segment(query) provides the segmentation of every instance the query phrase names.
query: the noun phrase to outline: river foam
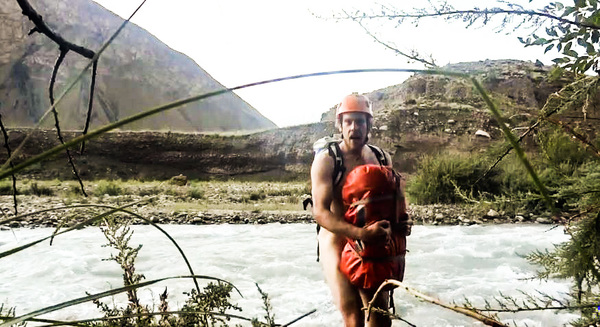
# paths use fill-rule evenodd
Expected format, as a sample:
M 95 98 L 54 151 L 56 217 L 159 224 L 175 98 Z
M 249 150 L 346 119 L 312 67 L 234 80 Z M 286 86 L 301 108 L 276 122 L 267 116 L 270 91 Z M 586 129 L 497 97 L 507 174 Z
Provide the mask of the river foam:
M 277 323 L 285 323 L 313 309 L 318 311 L 298 322 L 293 326 L 340 326 L 342 320 L 333 305 L 316 259 L 315 225 L 305 224 L 226 225 L 162 225 L 182 248 L 197 274 L 218 277 L 232 282 L 242 293 L 244 297 L 234 294 L 232 300 L 244 309 L 241 315 L 260 318 L 265 314 L 255 282 L 269 295 Z M 519 296 L 519 291 L 533 292 L 537 290 L 556 295 L 569 291 L 569 282 L 561 280 L 537 281 L 527 280 L 537 269 L 520 256 L 536 249 L 542 250 L 569 239 L 560 228 L 551 229 L 546 225 L 474 225 L 470 226 L 415 226 L 408 242 L 406 284 L 445 302 L 462 302 L 464 295 L 477 304 L 500 294 Z M 122 286 L 121 272 L 115 262 L 101 260 L 109 257 L 113 250 L 99 245 L 107 243 L 98 228 L 86 228 L 58 236 L 51 247 L 45 242 L 0 260 L 0 302 L 16 307 L 18 315 L 71 299 Z M 135 226 L 131 245 L 143 244 L 135 268 L 149 280 L 170 276 L 190 274 L 176 249 L 164 235 L 151 226 Z M 394 297 L 399 314 L 409 321 L 420 326 L 471 326 L 479 324 L 472 319 L 418 300 L 402 290 L 397 290 Z M 194 287 L 191 280 L 170 280 L 141 289 L 140 295 L 145 303 L 157 302 L 158 296 L 167 286 L 171 310 L 180 307 L 185 299 L 182 293 Z M 576 316 L 568 313 L 537 312 L 501 315 L 502 319 L 514 319 L 517 325 L 540 326 L 561 326 Z M 0 252 L 52 233 L 52 228 L 0 230 Z M 50 318 L 67 319 L 102 316 L 93 304 L 82 304 L 45 316 Z M 106 302 L 125 303 L 125 296 L 116 296 Z M 404 326 L 399 321 L 393 325 Z

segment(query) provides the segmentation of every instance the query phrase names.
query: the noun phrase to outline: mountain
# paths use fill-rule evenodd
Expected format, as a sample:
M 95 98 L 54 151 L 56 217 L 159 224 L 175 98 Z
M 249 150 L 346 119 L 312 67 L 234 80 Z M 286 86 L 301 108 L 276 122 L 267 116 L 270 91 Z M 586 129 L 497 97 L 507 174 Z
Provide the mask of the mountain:
M 312 143 L 318 139 L 336 132 L 332 119 L 334 104 L 330 110 L 323 114 L 323 122 L 275 129 L 243 135 L 227 135 L 188 133 L 120 132 L 108 133 L 88 142 L 85 153 L 76 155 L 77 166 L 84 179 L 113 178 L 166 179 L 182 173 L 192 179 L 225 178 L 248 178 L 256 180 L 283 180 L 300 178 L 307 180 L 313 156 Z M 404 173 L 410 174 L 415 172 L 424 155 L 449 152 L 468 154 L 479 152 L 504 139 L 497 122 L 491 115 L 489 109 L 469 80 L 438 75 L 416 74 L 402 83 L 367 93 L 373 102 L 375 116 L 369 142 L 381 147 L 391 154 L 394 167 Z M 472 73 L 480 81 L 498 107 L 512 131 L 519 136 L 537 121 L 547 98 L 574 80 L 570 77 L 554 78 L 552 67 L 538 67 L 534 63 L 514 60 L 485 61 L 453 64 L 445 68 Z M 579 105 L 555 114 L 553 118 L 576 129 L 580 134 L 593 141 L 600 135 L 600 96 L 591 97 L 585 113 Z M 30 134 L 30 139 L 26 144 L 18 161 L 58 144 L 54 131 L 12 130 L 8 134 L 13 149 Z M 64 156 L 60 155 L 30 169 L 24 173 L 41 178 L 72 179 L 70 167 L 65 164 Z M 534 144 L 537 136 L 533 133 L 523 140 L 523 145 Z M 5 160 L 6 155 L 0 151 L 0 160 Z
M 97 127 L 172 101 L 221 89 L 224 87 L 187 56 L 170 48 L 145 30 L 130 23 L 99 58 L 91 127 Z M 58 46 L 45 36 L 39 33 L 28 34 L 34 25 L 23 15 L 16 0 L 5 0 L 0 3 L 0 97 L 0 111 L 4 123 L 10 127 L 24 127 L 36 125 L 49 106 L 48 87 L 54 65 L 59 54 Z M 248 131 L 275 128 L 277 126 L 234 93 L 227 93 L 159 114 L 123 127 L 124 130 L 162 130 L 199 132 Z M 90 0 L 29 0 L 30 5 L 43 17 L 46 24 L 55 32 L 72 43 L 97 51 L 123 22 L 121 18 Z M 88 104 L 91 73 L 87 73 L 57 107 L 61 128 L 80 130 L 84 126 Z M 55 97 L 61 94 L 64 89 L 87 64 L 89 60 L 69 51 L 58 72 L 55 88 Z M 54 121 L 51 115 L 42 122 L 42 127 L 54 127 Z

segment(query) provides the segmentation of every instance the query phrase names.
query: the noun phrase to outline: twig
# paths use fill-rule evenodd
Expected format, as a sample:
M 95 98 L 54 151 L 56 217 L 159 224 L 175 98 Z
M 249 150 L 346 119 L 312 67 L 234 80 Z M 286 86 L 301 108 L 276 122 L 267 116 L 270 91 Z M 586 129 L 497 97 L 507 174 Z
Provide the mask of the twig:
M 507 147 L 507 148 L 503 154 L 499 156 L 495 163 L 486 170 L 483 175 L 478 178 L 473 184 L 474 185 L 487 176 L 510 152 L 513 148 L 510 144 Z M 540 120 L 538 120 L 538 121 L 528 128 L 528 130 L 523 133 L 519 138 L 517 142 L 521 142 L 524 138 L 540 124 Z
M 404 57 L 408 58 L 410 60 L 414 60 L 422 63 L 427 66 L 434 67 L 438 67 L 433 60 L 430 62 L 424 59 L 414 55 L 407 54 L 400 50 L 380 40 L 373 34 L 364 26 L 359 18 L 354 17 L 350 16 L 347 12 L 343 10 L 344 14 L 346 14 L 348 18 L 352 20 L 358 24 L 366 33 L 378 43 Z
M 91 59 L 95 56 L 95 52 L 91 50 L 81 46 L 76 45 L 68 41 L 63 38 L 58 34 L 54 32 L 47 26 L 43 20 L 41 15 L 38 14 L 28 2 L 27 0 L 16 0 L 22 10 L 23 15 L 27 16 L 36 26 L 29 32 L 29 36 L 30 35 L 36 32 L 42 33 L 48 37 L 53 41 L 58 44 L 61 49 L 71 50 L 89 59 Z
M 11 150 L 9 144 L 9 137 L 1 118 L 3 117 L 0 113 L 0 127 L 2 131 L 5 143 L 4 146 L 6 148 L 8 157 L 11 157 Z M 17 191 L 15 174 L 11 174 L 12 178 L 13 199 L 15 216 L 18 215 Z M 10 163 L 11 168 L 14 168 L 14 165 L 12 161 Z M 4 214 L 4 209 L 0 208 L 1 209 L 3 214 Z
M 52 112 L 54 116 L 56 129 L 58 138 L 61 144 L 65 144 L 60 128 L 58 113 L 56 109 L 54 95 L 54 86 L 58 70 L 69 50 L 61 46 L 59 56 L 55 64 L 52 74 L 49 87 L 49 93 L 50 103 L 52 107 Z M 72 158 L 69 148 L 65 148 L 65 152 L 67 156 L 69 164 L 71 165 L 72 171 L 79 183 L 83 195 L 87 197 L 83 183 L 79 175 Z
M 281 326 L 281 327 L 285 327 L 289 326 L 298 321 L 316 312 L 318 310 L 314 309 L 302 315 L 287 323 Z
M 108 41 L 104 43 L 98 52 L 96 52 L 91 61 L 85 66 L 71 83 L 67 86 L 56 100 L 55 104 L 50 106 L 42 116 L 37 123 L 35 127 L 39 127 L 46 117 L 57 104 L 61 102 L 64 97 L 79 81 L 82 77 L 85 72 L 92 66 L 93 62 L 98 60 L 99 57 L 112 42 L 120 33 L 133 17 L 141 8 L 145 4 L 146 0 L 143 0 L 141 3 L 131 15 L 128 19 L 124 21 L 121 25 L 111 36 Z M 24 146 L 31 136 L 31 134 L 28 134 L 12 154 L 15 156 L 22 150 Z M 0 167 L 0 171 L 6 169 L 8 165 L 12 158 L 10 156 L 5 163 Z
M 95 88 L 95 83 L 97 72 L 97 67 L 98 61 L 94 59 L 92 69 L 92 75 L 90 87 L 88 107 L 87 115 L 85 125 L 82 133 L 83 135 L 87 134 L 89 128 L 91 116 L 93 105 L 94 92 Z M 81 143 L 80 153 L 83 154 L 83 153 L 85 149 L 85 142 Z
M 563 23 L 596 30 L 600 30 L 600 25 L 591 24 L 581 21 L 576 21 L 567 19 L 546 13 L 530 10 L 511 10 L 498 8 L 487 9 L 456 10 L 438 11 L 431 13 L 403 14 L 405 13 L 388 15 L 362 15 L 347 17 L 351 19 L 359 18 L 372 19 L 380 18 L 391 19 L 418 19 L 431 17 L 454 16 L 452 15 L 461 16 L 474 15 L 487 16 L 503 14 L 501 15 L 522 15 L 536 17 L 534 16 L 541 17 L 559 21 Z
M 599 149 L 591 142 L 584 136 L 577 132 L 569 126 L 561 121 L 556 119 L 549 118 L 545 118 L 545 121 L 547 121 L 562 128 L 566 131 L 571 134 L 578 140 L 586 146 L 592 149 L 595 155 L 599 157 L 600 157 L 600 149 Z
M 471 310 L 462 307 L 454 306 L 443 303 L 439 300 L 432 297 L 426 295 L 418 291 L 407 286 L 401 282 L 393 279 L 389 279 L 384 282 L 377 290 L 374 295 L 372 300 L 368 304 L 367 311 L 368 309 L 369 313 L 372 308 L 373 304 L 382 290 L 387 287 L 388 289 L 390 284 L 391 285 L 403 288 L 409 293 L 421 299 L 431 303 L 462 314 L 470 317 L 480 321 L 489 326 L 498 327 L 509 327 L 506 325 L 501 323 L 494 319 Z

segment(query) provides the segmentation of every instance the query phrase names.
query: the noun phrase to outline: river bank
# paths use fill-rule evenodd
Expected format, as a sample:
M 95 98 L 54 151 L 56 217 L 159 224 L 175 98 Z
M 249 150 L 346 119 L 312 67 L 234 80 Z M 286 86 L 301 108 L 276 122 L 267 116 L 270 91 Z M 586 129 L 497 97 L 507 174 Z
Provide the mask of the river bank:
M 315 222 L 309 210 L 290 210 L 290 205 L 281 204 L 282 210 L 276 210 L 277 206 L 258 203 L 253 204 L 251 209 L 238 209 L 224 202 L 221 208 L 217 206 L 194 205 L 176 197 L 163 195 L 157 196 L 113 196 L 89 197 L 79 201 L 56 197 L 18 196 L 18 211 L 21 218 L 0 224 L 0 229 L 25 227 L 30 228 L 42 227 L 71 226 L 113 207 L 127 206 L 126 209 L 155 223 L 165 224 L 196 225 L 225 224 L 310 223 Z M 411 205 L 411 215 L 416 225 L 458 225 L 524 223 L 552 224 L 549 214 L 509 214 L 473 205 L 449 205 L 435 204 L 433 205 Z M 0 206 L 5 214 L 3 221 L 14 215 L 14 204 L 12 196 L 0 196 Z M 134 218 L 134 224 L 148 224 L 140 219 Z M 121 217 L 133 216 L 125 213 L 117 213 Z M 303 204 L 298 203 L 297 207 L 301 209 Z

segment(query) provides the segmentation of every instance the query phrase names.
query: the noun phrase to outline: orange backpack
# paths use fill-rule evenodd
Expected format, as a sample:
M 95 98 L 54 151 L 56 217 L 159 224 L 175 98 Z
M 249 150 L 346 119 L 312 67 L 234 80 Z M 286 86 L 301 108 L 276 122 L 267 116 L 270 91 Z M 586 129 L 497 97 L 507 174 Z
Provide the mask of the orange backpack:
M 400 185 L 401 176 L 388 167 L 379 165 L 363 165 L 355 168 L 349 173 L 342 190 L 342 196 L 345 209 L 345 220 L 359 227 L 365 227 L 383 219 L 389 221 L 393 232 L 390 241 L 386 243 L 367 244 L 360 240 L 349 239 L 342 252 L 340 263 L 340 269 L 348 278 L 353 285 L 365 289 L 377 288 L 384 280 L 393 278 L 402 281 L 404 273 L 404 258 L 406 251 L 406 236 L 410 234 L 411 223 L 406 212 L 406 203 Z

